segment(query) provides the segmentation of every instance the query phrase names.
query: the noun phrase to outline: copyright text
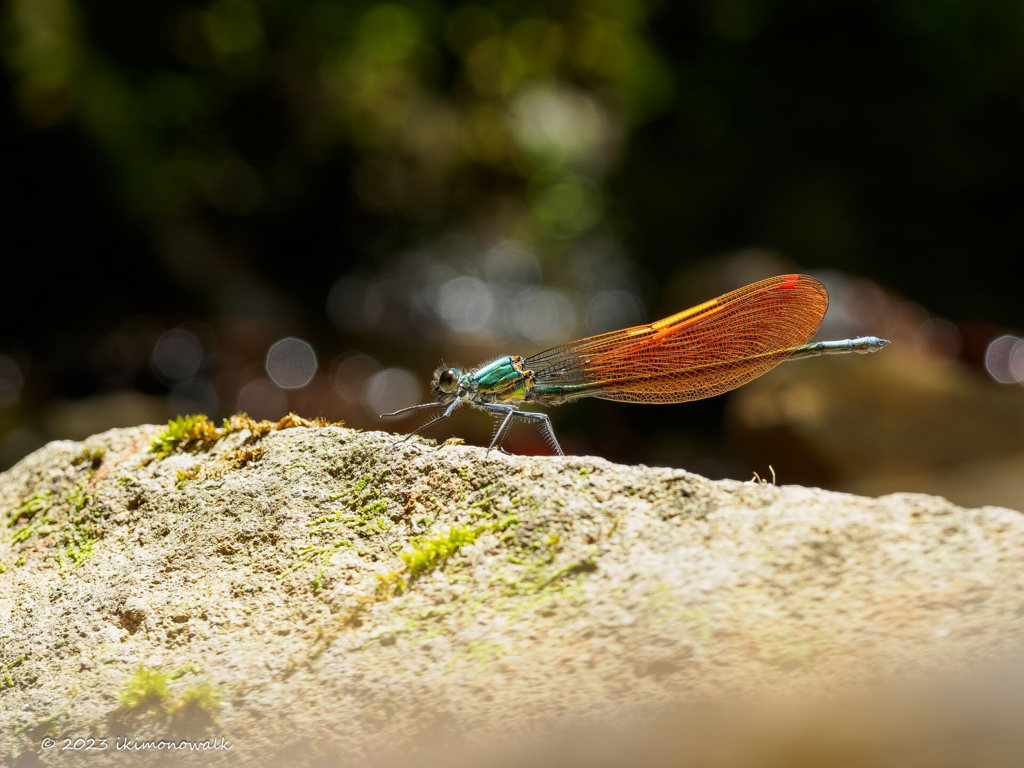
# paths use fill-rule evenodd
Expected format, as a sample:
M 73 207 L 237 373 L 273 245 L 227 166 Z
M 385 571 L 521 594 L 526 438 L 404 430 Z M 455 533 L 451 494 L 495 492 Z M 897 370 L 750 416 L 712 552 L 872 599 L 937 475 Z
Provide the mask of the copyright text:
M 172 750 L 190 751 L 231 750 L 234 746 L 224 737 L 202 740 L 175 740 L 165 739 L 143 740 L 117 736 L 112 742 L 107 738 L 84 738 L 55 740 L 51 738 L 44 738 L 41 744 L 43 750 L 48 750 L 56 748 L 62 751 L 104 751 L 112 748 L 117 751 Z

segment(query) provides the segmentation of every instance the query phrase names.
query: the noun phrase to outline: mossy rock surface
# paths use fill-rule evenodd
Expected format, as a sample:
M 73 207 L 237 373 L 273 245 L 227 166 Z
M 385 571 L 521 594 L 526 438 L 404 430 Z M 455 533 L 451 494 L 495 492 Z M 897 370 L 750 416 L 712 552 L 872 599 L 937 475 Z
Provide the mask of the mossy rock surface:
M 520 729 L 548 730 L 567 720 L 646 711 L 733 694 L 785 696 L 963 667 L 977 659 L 1002 659 L 1018 648 L 1024 621 L 1024 515 L 1003 508 L 962 509 L 940 498 L 906 494 L 871 499 L 807 488 L 708 480 L 681 470 L 616 465 L 594 457 L 516 457 L 460 446 L 300 422 L 271 430 L 227 429 L 189 450 L 183 442 L 159 458 L 149 449 L 161 426 L 113 430 L 81 442 L 52 442 L 0 476 L 0 739 L 5 760 L 123 765 L 128 754 L 40 751 L 42 738 L 107 737 L 155 738 L 176 732 L 225 736 L 235 744 L 230 757 L 253 760 L 309 754 L 363 758 L 433 739 L 483 738 Z M 125 695 L 140 669 L 167 671 L 166 686 L 154 695 Z M 177 717 L 197 701 L 199 717 Z M 225 753 L 209 753 L 204 763 L 226 760 Z

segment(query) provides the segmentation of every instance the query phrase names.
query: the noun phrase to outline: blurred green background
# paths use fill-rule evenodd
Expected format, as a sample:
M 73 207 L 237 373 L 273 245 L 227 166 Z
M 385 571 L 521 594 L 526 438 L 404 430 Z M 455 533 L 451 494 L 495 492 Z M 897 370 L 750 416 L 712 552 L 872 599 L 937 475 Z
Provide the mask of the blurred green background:
M 789 364 L 727 397 L 677 407 L 584 402 L 551 412 L 566 452 L 685 467 L 713 477 L 745 479 L 774 467 L 783 483 L 812 483 L 871 493 L 908 490 L 942 493 L 964 503 L 1024 506 L 1024 357 L 1020 225 L 1024 218 L 1024 4 L 985 0 L 819 2 L 727 0 L 688 3 L 576 2 L 463 4 L 218 0 L 214 3 L 11 0 L 2 13 L 3 233 L 5 286 L 0 341 L 0 465 L 8 466 L 42 443 L 187 412 L 277 418 L 289 410 L 379 429 L 376 413 L 427 399 L 429 375 L 441 360 L 469 366 L 500 354 L 529 354 L 574 338 L 664 316 L 752 281 L 786 271 L 810 272 L 825 281 L 834 300 L 820 338 L 877 333 L 895 342 L 880 355 Z M 485 442 L 493 426 L 486 415 L 466 409 L 429 434 Z M 516 452 L 546 452 L 540 437 L 519 426 L 506 445 Z M 406 431 L 420 422 L 407 418 L 385 426 Z

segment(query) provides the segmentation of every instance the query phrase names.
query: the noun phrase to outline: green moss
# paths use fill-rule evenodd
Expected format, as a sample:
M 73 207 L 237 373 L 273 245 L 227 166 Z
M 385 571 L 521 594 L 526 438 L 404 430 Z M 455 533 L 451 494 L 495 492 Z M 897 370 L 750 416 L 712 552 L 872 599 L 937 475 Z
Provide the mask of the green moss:
M 584 560 L 571 564 L 559 569 L 548 578 L 541 586 L 547 586 L 567 576 L 582 573 L 589 573 L 597 570 L 597 565 L 592 555 Z
M 117 694 L 123 708 L 127 710 L 156 710 L 165 708 L 170 695 L 169 684 L 171 678 L 169 674 L 161 670 L 140 665 L 134 674 L 125 681 Z
M 71 568 L 75 568 L 91 556 L 94 551 L 96 540 L 88 530 L 72 528 L 70 532 L 70 540 L 63 550 L 63 558 L 60 553 L 56 557 L 60 571 L 65 571 L 64 558 L 70 561 Z
M 14 681 L 9 671 L 20 665 L 25 659 L 27 655 L 22 655 L 7 664 L 4 668 L 0 668 L 0 690 L 14 687 Z
M 476 541 L 482 531 L 464 526 L 451 526 L 447 530 L 443 530 L 432 536 L 414 539 L 411 547 L 400 554 L 410 578 L 416 578 L 442 565 L 463 547 Z
M 77 458 L 72 463 L 77 464 L 88 463 L 95 471 L 102 463 L 106 454 L 106 449 L 101 446 L 95 447 L 85 446 Z
M 88 504 L 91 498 L 85 491 L 86 483 L 80 483 L 71 491 L 66 499 L 68 505 L 71 513 L 81 512 Z
M 51 492 L 34 495 L 13 517 L 8 526 L 21 521 L 24 525 L 6 538 L 6 542 L 17 544 L 26 541 L 35 534 L 46 535 L 56 532 L 60 534 L 56 541 L 55 557 L 62 571 L 64 567 L 64 559 L 69 558 L 73 566 L 79 564 L 92 554 L 96 540 L 92 532 L 89 516 L 85 511 L 92 498 L 86 491 L 86 481 L 74 487 L 60 503 L 51 505 L 47 502 Z M 55 510 L 62 507 L 66 510 L 66 516 L 56 514 Z M 16 564 L 24 564 L 23 555 Z
M 198 714 L 202 714 L 213 719 L 224 704 L 219 688 L 209 681 L 204 681 L 196 685 L 186 689 L 174 703 L 170 709 L 173 715 L 177 717 L 186 717 Z
M 194 467 L 187 470 L 178 470 L 176 476 L 176 485 L 180 487 L 186 483 L 195 480 L 199 477 L 200 471 L 200 467 Z
M 169 421 L 167 427 L 152 439 L 150 445 L 150 451 L 160 458 L 166 457 L 177 450 L 195 450 L 211 444 L 227 433 L 223 430 L 218 430 L 214 424 L 203 414 L 180 416 Z
M 85 492 L 86 485 L 83 481 L 71 491 L 65 501 L 68 507 L 68 522 L 61 526 L 62 536 L 62 548 L 55 556 L 60 571 L 65 571 L 65 559 L 69 561 L 72 568 L 77 567 L 93 554 L 96 542 L 89 516 L 82 513 L 91 501 L 91 496 Z
M 581 572 L 573 578 L 550 581 L 544 586 L 539 588 L 527 599 L 517 601 L 516 608 L 509 613 L 509 620 L 515 622 L 527 614 L 532 613 L 542 616 L 554 616 L 566 619 L 586 602 L 584 590 L 585 578 Z
M 341 526 L 347 527 L 359 536 L 365 538 L 387 531 L 393 526 L 387 515 L 387 502 L 381 498 L 380 490 L 376 488 L 368 488 L 373 476 L 369 473 L 347 490 L 331 496 L 329 501 L 345 500 L 345 509 L 335 511 L 312 520 L 308 525 L 315 532 L 321 532 L 325 530 L 333 530 Z
M 32 731 L 36 738 L 48 735 L 56 737 L 56 721 L 66 714 L 72 702 L 68 701 L 61 709 L 54 713 L 44 717 L 26 722 L 12 730 L 12 739 L 10 747 L 9 756 L 12 763 L 19 757 L 18 738 L 24 731 Z M 71 693 L 69 699 L 74 699 L 79 693 L 78 689 L 74 689 Z
M 386 518 L 387 504 L 384 500 L 377 500 L 359 508 L 353 517 L 356 524 L 354 530 L 360 537 L 368 537 L 379 532 L 383 532 L 391 529 L 391 522 Z
M 207 480 L 220 477 L 234 470 L 250 467 L 265 454 L 267 448 L 257 445 L 247 445 L 236 449 L 223 452 L 214 459 L 186 470 L 177 470 L 176 487 L 180 488 L 187 483 L 199 480 Z
M 225 462 L 230 469 L 238 469 L 251 466 L 265 454 L 266 448 L 259 446 L 244 446 L 244 447 L 228 452 L 224 457 Z
M 283 579 L 292 573 L 306 567 L 315 561 L 322 566 L 326 566 L 337 549 L 352 546 L 351 542 L 343 539 L 338 539 L 326 546 L 308 545 L 299 550 L 298 557 L 295 562 L 277 576 L 278 581 Z M 314 581 L 314 594 L 321 592 L 323 571 L 321 567 Z
M 50 507 L 50 505 L 46 503 L 51 494 L 50 490 L 42 493 L 34 493 L 30 499 L 8 520 L 7 527 L 14 527 L 16 523 L 23 519 L 27 521 L 32 519 L 37 513 Z
M 170 685 L 173 681 L 189 673 L 197 673 L 200 669 L 194 664 L 187 664 L 171 672 L 141 665 L 122 685 L 117 695 L 123 710 L 135 712 L 158 712 L 181 716 L 202 712 L 211 717 L 219 710 L 223 703 L 218 689 L 207 680 L 185 689 L 178 697 L 173 697 Z
M 47 517 L 43 517 L 35 520 L 30 521 L 27 525 L 19 529 L 4 539 L 4 543 L 9 543 L 16 544 L 25 541 L 34 533 L 38 530 L 45 532 L 51 531 L 49 527 L 54 521 Z
M 592 557 L 553 570 L 548 559 L 530 561 L 525 558 L 514 563 L 523 567 L 520 571 L 520 578 L 513 578 L 504 573 L 492 579 L 490 584 L 501 584 L 500 594 L 507 596 L 515 596 L 530 593 L 536 593 L 553 589 L 557 591 L 562 581 L 570 581 L 569 577 L 591 572 L 597 569 L 596 563 Z
M 364 478 L 357 482 L 349 491 L 341 495 L 358 494 L 365 490 L 371 480 L 371 474 L 367 473 Z
M 462 525 L 453 525 L 428 536 L 413 538 L 409 547 L 400 553 L 405 567 L 400 570 L 378 575 L 379 582 L 378 593 L 385 596 L 405 591 L 410 583 L 420 577 L 442 566 L 464 547 L 475 542 L 483 533 L 502 530 L 519 522 L 517 518 L 511 516 L 501 520 L 473 527 Z
M 511 649 L 506 645 L 491 641 L 485 640 L 479 641 L 470 641 L 465 648 L 465 654 L 470 659 L 476 662 L 478 671 L 484 671 L 488 665 L 511 653 Z
M 460 525 L 453 525 L 430 536 L 413 538 L 410 546 L 400 554 L 405 565 L 404 569 L 377 575 L 380 582 L 378 590 L 381 594 L 391 594 L 405 591 L 410 583 L 421 576 L 443 565 L 465 546 L 474 542 L 487 526 L 472 528 Z
M 195 663 L 189 663 L 169 673 L 170 679 L 175 680 L 189 673 L 197 673 L 201 670 Z

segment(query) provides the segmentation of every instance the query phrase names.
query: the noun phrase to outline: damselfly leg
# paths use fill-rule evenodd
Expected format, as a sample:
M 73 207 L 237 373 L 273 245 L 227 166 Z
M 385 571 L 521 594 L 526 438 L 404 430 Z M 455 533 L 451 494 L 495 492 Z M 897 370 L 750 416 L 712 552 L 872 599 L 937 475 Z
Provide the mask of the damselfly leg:
M 380 414 L 379 418 L 384 418 L 397 416 L 410 411 L 428 408 L 432 408 L 442 406 L 443 402 L 433 402 L 431 403 L 427 403 L 409 406 L 403 408 L 391 413 Z
M 491 404 L 485 407 L 488 411 L 502 419 L 484 456 L 489 454 L 490 450 L 497 448 L 500 450 L 510 428 L 513 419 L 519 410 L 514 406 L 510 405 Z
M 565 456 L 555 436 L 550 418 L 547 414 L 532 412 L 527 412 L 521 411 L 516 414 L 517 418 L 527 421 L 531 421 L 538 424 L 542 432 L 552 449 L 560 456 Z
M 440 421 L 449 417 L 453 412 L 463 401 L 459 398 L 451 402 L 442 414 L 429 420 L 419 427 L 409 433 L 403 438 L 402 443 L 406 440 L 430 426 Z M 444 403 L 437 402 L 410 406 L 391 413 L 381 415 L 381 418 L 395 416 L 408 411 L 440 406 Z
M 502 404 L 489 404 L 484 406 L 488 411 L 497 416 L 503 417 L 487 451 L 496 448 L 501 448 L 515 419 L 537 423 L 547 441 L 559 456 L 564 455 L 554 434 L 552 425 L 548 415 L 541 413 L 520 411 L 517 406 Z

